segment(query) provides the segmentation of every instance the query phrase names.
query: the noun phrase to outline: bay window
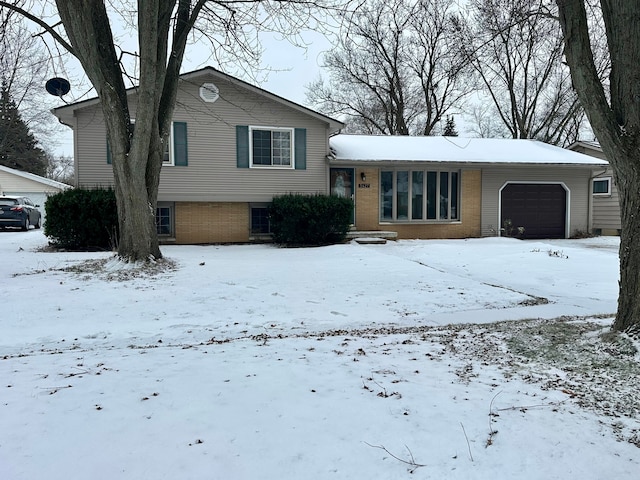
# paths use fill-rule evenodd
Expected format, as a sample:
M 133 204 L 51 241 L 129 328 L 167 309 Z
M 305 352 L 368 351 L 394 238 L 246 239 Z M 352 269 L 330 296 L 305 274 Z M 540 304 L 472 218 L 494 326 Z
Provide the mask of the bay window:
M 385 221 L 409 222 L 414 221 L 459 221 L 459 191 L 460 171 L 402 170 L 382 170 L 380 177 L 380 220 Z

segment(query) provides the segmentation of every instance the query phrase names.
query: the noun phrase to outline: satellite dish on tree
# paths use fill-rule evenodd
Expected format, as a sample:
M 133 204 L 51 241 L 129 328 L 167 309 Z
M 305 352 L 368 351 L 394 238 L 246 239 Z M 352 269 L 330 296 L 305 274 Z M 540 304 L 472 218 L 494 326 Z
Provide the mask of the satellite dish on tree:
M 69 81 L 63 78 L 56 77 L 56 78 L 49 79 L 46 83 L 45 87 L 48 93 L 52 95 L 62 97 L 70 91 L 70 85 Z

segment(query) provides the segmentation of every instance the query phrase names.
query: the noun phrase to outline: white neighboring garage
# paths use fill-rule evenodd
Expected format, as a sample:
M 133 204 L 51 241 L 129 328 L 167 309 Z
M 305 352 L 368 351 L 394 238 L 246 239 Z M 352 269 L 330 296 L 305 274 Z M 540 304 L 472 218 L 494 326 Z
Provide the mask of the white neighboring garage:
M 33 174 L 13 169 L 0 165 L 0 194 L 4 195 L 25 196 L 32 200 L 34 204 L 38 205 L 43 217 L 43 223 L 45 220 L 45 204 L 49 196 L 72 187 L 66 184 L 49 179 Z

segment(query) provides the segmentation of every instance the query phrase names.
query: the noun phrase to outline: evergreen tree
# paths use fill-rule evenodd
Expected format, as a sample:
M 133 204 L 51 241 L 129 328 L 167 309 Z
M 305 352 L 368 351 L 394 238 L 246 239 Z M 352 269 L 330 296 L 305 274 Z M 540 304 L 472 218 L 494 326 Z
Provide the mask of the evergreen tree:
M 22 118 L 5 82 L 3 82 L 0 92 L 0 164 L 15 169 L 43 176 L 46 174 L 47 162 L 45 152 L 37 145 L 37 141 Z
M 453 115 L 448 115 L 447 118 L 446 124 L 443 133 L 444 136 L 457 137 L 458 135 L 455 124 L 454 117 Z

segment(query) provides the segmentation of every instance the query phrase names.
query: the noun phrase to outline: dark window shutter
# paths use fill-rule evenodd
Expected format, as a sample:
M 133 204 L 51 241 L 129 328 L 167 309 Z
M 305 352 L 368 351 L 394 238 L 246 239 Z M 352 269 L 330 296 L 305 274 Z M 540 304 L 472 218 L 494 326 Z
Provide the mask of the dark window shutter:
M 111 152 L 110 148 L 110 144 L 107 136 L 106 141 L 106 156 L 107 164 L 111 164 L 112 162 Z
M 295 163 L 295 169 L 306 169 L 306 129 L 302 128 L 295 128 L 295 155 L 294 159 Z
M 237 168 L 249 168 L 249 126 L 236 126 L 236 135 L 237 157 Z
M 188 164 L 187 132 L 187 122 L 173 122 L 173 134 L 174 156 L 174 166 L 187 166 Z

